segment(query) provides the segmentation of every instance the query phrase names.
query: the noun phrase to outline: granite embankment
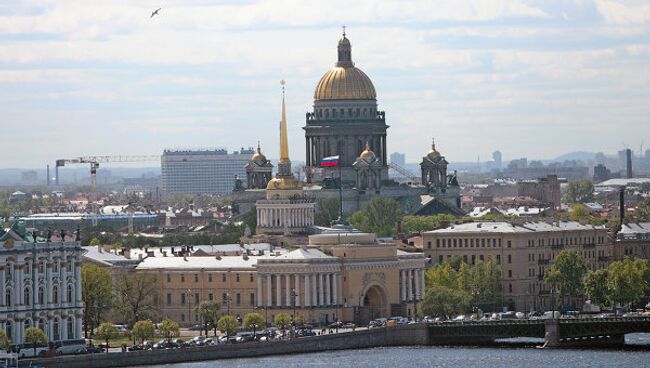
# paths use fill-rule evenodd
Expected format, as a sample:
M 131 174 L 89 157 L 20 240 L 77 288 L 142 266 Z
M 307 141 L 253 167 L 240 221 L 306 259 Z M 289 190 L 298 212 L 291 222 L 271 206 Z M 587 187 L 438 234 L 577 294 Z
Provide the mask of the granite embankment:
M 177 349 L 152 351 L 139 351 L 123 353 L 113 353 L 72 356 L 64 356 L 40 360 L 39 363 L 49 368 L 97 368 L 120 367 L 143 365 L 152 365 L 221 359 L 255 357 L 261 356 L 306 353 L 332 350 L 359 349 L 376 347 L 428 345 L 428 339 L 427 328 L 425 324 L 413 324 L 353 332 L 316 336 L 283 341 L 263 342 L 257 342 Z

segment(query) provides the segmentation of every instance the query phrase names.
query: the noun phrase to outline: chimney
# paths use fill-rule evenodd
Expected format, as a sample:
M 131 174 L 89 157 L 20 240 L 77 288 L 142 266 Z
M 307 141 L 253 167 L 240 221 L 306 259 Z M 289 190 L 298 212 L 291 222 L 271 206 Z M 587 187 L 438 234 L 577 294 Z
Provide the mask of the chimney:
M 622 186 L 619 190 L 619 211 L 620 223 L 621 227 L 624 223 L 625 215 L 625 191 L 626 187 Z
M 167 257 L 167 252 L 166 251 L 162 251 L 162 253 L 163 257 Z
M 627 178 L 631 178 L 633 177 L 632 166 L 632 152 L 630 148 L 626 149 L 626 172 Z
M 142 253 L 138 253 L 138 260 L 142 260 L 143 256 L 143 254 Z

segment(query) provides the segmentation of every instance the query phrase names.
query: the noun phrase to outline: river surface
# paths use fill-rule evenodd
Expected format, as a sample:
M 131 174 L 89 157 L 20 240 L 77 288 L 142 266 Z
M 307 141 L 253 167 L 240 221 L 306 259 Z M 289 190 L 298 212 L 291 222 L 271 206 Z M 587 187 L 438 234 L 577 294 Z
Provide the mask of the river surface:
M 467 347 L 399 347 L 336 351 L 316 353 L 223 360 L 162 365 L 155 367 L 178 368 L 210 368 L 217 367 L 240 368 L 272 368 L 317 367 L 364 368 L 374 367 L 407 368 L 438 367 L 451 367 L 455 368 L 478 367 L 484 368 L 501 367 L 511 368 L 516 367 L 572 368 L 617 367 L 650 367 L 650 334 L 634 334 L 626 339 L 626 347 L 622 349 L 603 350 L 587 349 L 548 349 L 504 347 L 475 348 Z M 645 345 L 645 349 L 639 349 L 636 345 Z

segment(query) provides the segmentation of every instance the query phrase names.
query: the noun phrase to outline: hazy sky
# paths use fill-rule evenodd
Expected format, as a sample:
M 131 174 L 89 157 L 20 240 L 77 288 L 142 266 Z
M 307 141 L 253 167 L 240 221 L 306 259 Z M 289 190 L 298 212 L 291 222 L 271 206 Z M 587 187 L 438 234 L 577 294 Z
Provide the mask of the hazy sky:
M 43 167 L 56 159 L 83 155 L 158 154 L 165 148 L 226 147 L 231 150 L 261 142 L 268 157 L 277 157 L 280 110 L 280 79 L 286 79 L 290 147 L 293 160 L 304 160 L 304 115 L 311 108 L 314 86 L 336 60 L 336 46 L 344 23 L 353 47 L 352 60 L 372 78 L 389 125 L 388 150 L 405 152 L 410 163 L 418 160 L 428 149 L 432 134 L 449 161 L 486 160 L 494 149 L 501 149 L 505 158 L 550 158 L 574 150 L 614 152 L 626 144 L 637 150 L 643 139 L 650 149 L 650 1 L 562 0 L 408 1 L 191 1 L 0 1 L 0 123 L 2 138 L 1 167 Z M 150 18 L 151 11 L 162 6 L 161 15 Z

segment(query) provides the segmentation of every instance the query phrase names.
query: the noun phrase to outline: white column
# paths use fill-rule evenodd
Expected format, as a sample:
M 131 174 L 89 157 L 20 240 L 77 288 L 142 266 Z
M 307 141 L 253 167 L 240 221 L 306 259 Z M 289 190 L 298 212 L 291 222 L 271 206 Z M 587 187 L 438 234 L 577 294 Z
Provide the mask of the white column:
M 401 270 L 400 272 L 401 276 L 401 301 L 406 301 L 406 272 L 405 270 Z
M 23 343 L 23 337 L 22 339 L 23 334 L 24 324 L 24 320 L 19 320 L 21 321 L 16 321 L 16 332 L 14 332 L 16 339 L 15 343 Z
M 47 294 L 46 296 L 47 300 L 47 304 L 51 304 L 53 301 L 53 292 L 52 294 L 53 288 L 53 262 L 50 260 L 48 260 L 48 264 L 46 267 L 47 281 L 46 290 Z
M 23 281 L 23 275 L 22 268 L 24 265 L 19 268 L 16 268 L 16 281 L 15 283 L 16 287 L 16 291 L 15 300 L 17 301 L 16 305 L 23 305 Z
M 260 307 L 262 306 L 262 278 L 261 274 L 258 273 L 257 276 L 257 298 L 256 296 L 257 302 L 257 306 Z
M 411 271 L 410 269 L 406 271 L 407 275 L 407 300 L 410 301 L 412 300 L 412 269 Z
M 267 293 L 266 295 L 267 299 L 267 303 L 266 307 L 271 307 L 273 306 L 272 299 L 272 275 L 270 274 L 265 275 L 265 276 L 267 280 Z
M 420 269 L 420 277 L 421 293 L 421 299 L 423 299 L 426 291 L 425 276 L 425 272 L 423 268 L 421 271 Z
M 61 340 L 66 340 L 68 339 L 67 332 L 68 331 L 67 326 L 68 321 L 67 318 L 65 319 L 61 319 L 60 329 L 61 333 Z M 68 318 L 70 318 L 69 315 Z
M 78 339 L 82 338 L 82 320 L 81 316 L 77 316 L 75 320 L 75 330 L 76 336 L 73 338 Z
M 338 281 L 338 274 L 336 273 L 334 274 L 333 275 L 333 305 L 337 305 L 339 304 L 338 299 L 338 285 L 337 287 Z
M 299 274 L 295 274 L 294 277 L 294 287 L 296 294 L 294 301 L 296 307 L 300 307 L 300 276 Z
M 292 305 L 291 298 L 290 276 L 290 274 L 286 274 L 285 277 L 285 286 L 286 306 L 288 306 L 288 307 Z
M 317 274 L 312 274 L 311 278 L 312 284 L 312 306 L 319 306 L 318 301 L 318 295 L 317 278 Z
M 81 261 L 79 260 L 75 260 L 74 267 L 75 265 L 75 302 L 80 304 L 82 299 L 81 295 L 82 291 L 81 280 Z
M 5 281 L 5 270 L 3 269 L 4 270 L 0 270 L 0 305 L 4 305 L 5 303 L 5 286 L 6 282 Z M 6 263 L 5 268 L 9 267 Z
M 321 273 L 318 274 L 319 290 L 319 297 L 318 302 L 319 300 L 319 306 L 321 306 L 325 305 L 324 296 L 324 295 L 323 274 Z
M 420 276 L 420 271 L 421 270 L 417 269 L 415 271 L 415 278 L 414 282 L 415 286 L 415 292 L 416 300 L 420 300 L 421 299 L 420 286 L 421 277 Z
M 47 333 L 49 340 L 50 341 L 54 341 L 54 331 L 53 327 L 54 323 L 52 322 L 55 320 L 51 319 L 48 319 L 47 324 Z
M 329 273 L 325 274 L 325 289 L 326 293 L 325 304 L 329 306 L 332 305 L 331 292 L 331 288 L 330 279 L 331 275 L 332 274 Z
M 310 289 L 311 279 L 309 274 L 305 274 L 307 275 L 304 275 L 304 287 L 305 307 L 311 307 L 311 291 Z
M 281 274 L 277 274 L 275 275 L 276 281 L 276 306 L 281 307 L 282 307 L 281 288 L 282 290 L 281 283 Z

